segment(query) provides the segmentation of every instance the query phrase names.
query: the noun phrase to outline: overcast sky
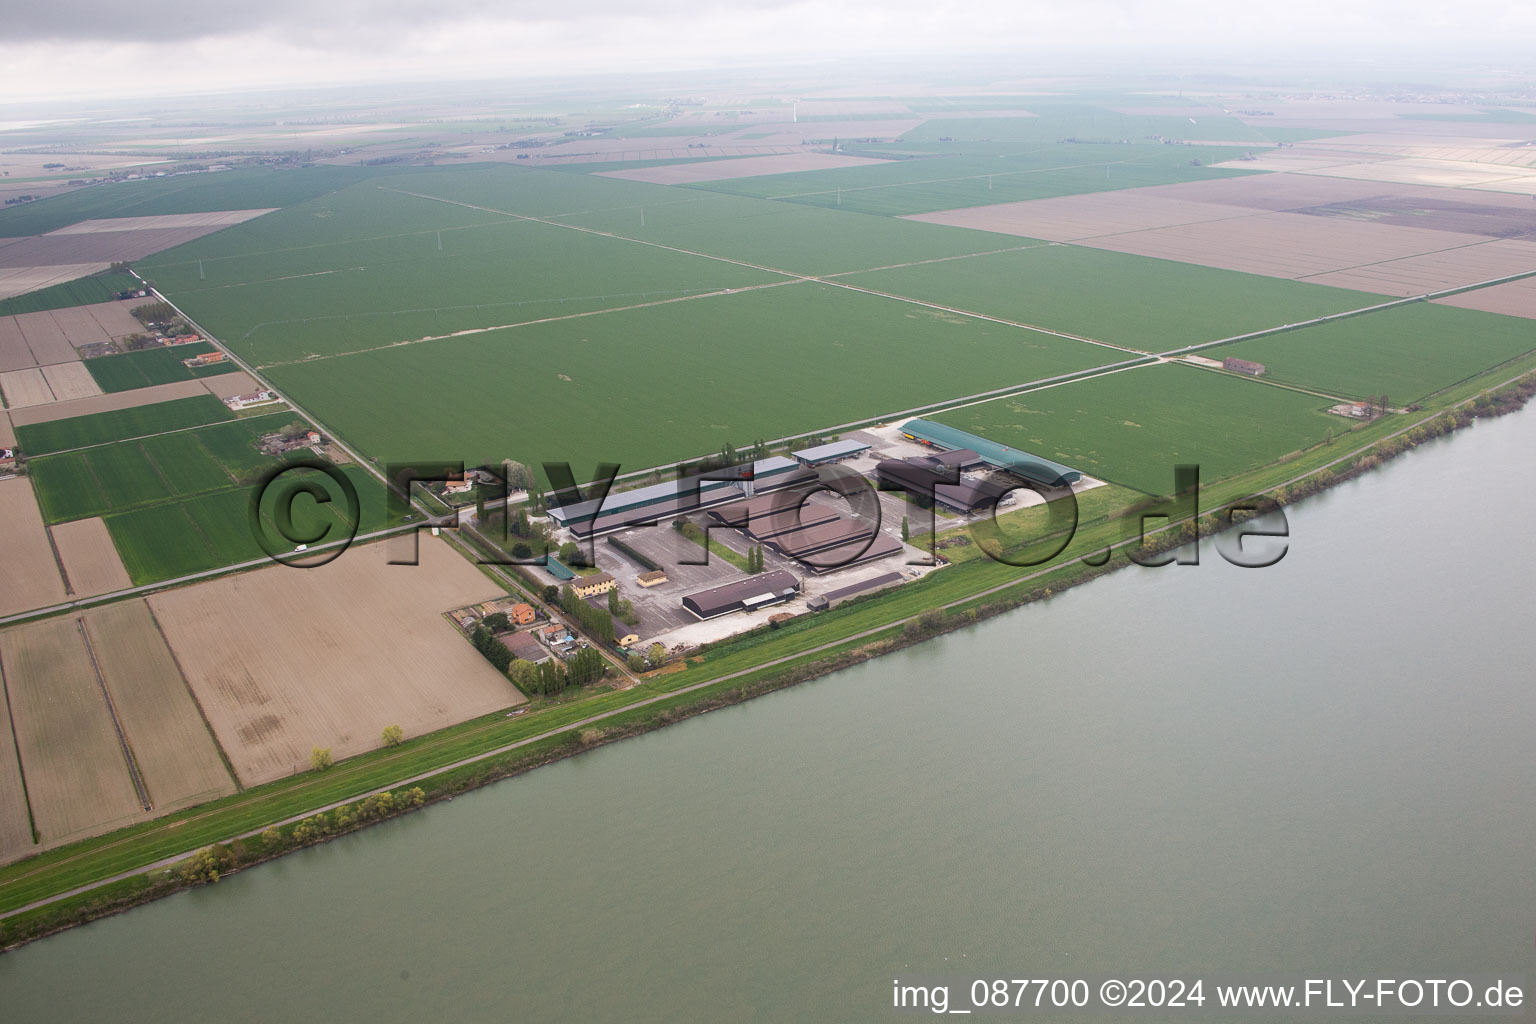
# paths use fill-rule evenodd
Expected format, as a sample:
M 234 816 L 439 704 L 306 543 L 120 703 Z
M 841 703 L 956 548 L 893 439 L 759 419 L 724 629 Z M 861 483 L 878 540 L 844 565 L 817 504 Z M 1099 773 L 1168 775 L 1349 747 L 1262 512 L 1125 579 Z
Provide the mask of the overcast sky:
M 1394 50 L 1424 53 L 1530 52 L 1536 37 L 1536 3 L 1486 0 L 1291 0 L 1257 3 L 1247 0 L 1085 0 L 1065 3 L 1036 0 L 824 0 L 815 4 L 780 0 L 516 0 L 492 5 L 465 0 L 268 0 L 253 4 L 198 0 L 36 0 L 9 5 L 0 35 L 0 108 L 8 101 L 89 95 L 104 90 L 175 94 L 245 86 L 728 67 L 740 62 L 911 52 L 938 54 L 980 50 L 1037 53 L 1112 51 L 1154 57 L 1167 50 L 1216 52 L 1265 62 L 1325 50 L 1333 56 L 1381 56 Z

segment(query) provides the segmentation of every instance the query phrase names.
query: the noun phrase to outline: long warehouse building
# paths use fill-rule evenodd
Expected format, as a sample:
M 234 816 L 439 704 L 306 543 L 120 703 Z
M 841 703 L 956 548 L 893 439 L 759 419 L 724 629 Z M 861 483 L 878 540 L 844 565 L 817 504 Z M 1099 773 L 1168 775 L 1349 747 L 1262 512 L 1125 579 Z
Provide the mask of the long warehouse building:
M 1048 486 L 1068 486 L 1083 479 L 1081 472 L 1051 460 L 998 443 L 949 425 L 923 419 L 912 419 L 901 427 L 901 434 L 909 440 L 945 450 L 973 450 L 987 464 L 1025 479 Z
M 558 526 L 566 527 L 580 537 L 620 530 L 636 524 L 657 522 L 666 517 L 680 515 L 785 486 L 807 471 L 792 459 L 775 456 L 737 467 L 739 478 L 709 480 L 693 477 L 610 493 L 601 499 L 592 499 L 549 508 L 549 514 Z M 727 476 L 726 471 L 712 475 Z

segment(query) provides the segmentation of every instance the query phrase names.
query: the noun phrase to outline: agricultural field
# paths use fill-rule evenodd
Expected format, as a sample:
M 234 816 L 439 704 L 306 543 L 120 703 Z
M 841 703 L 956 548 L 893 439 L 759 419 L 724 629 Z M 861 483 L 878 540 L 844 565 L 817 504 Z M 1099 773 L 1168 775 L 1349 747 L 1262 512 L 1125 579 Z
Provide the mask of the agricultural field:
M 250 484 L 259 473 L 279 468 L 284 462 L 256 451 L 256 438 L 294 423 L 292 413 L 274 414 L 122 441 L 36 458 L 31 465 L 31 477 L 50 524 L 101 517 L 133 585 L 140 585 L 265 557 L 265 552 L 251 530 L 249 518 Z M 383 486 L 358 465 L 341 469 L 359 493 L 362 532 L 380 529 L 386 521 Z M 300 531 L 329 526 L 338 531 L 345 526 L 341 503 L 319 505 L 306 498 L 294 505 L 294 522 Z M 262 508 L 262 522 L 275 539 L 271 507 Z
M 114 726 L 76 617 L 60 617 L 0 631 L 0 656 L 32 815 L 43 845 L 54 845 L 141 820 L 145 813 L 131 780 L 123 747 Z
M 1073 246 L 1044 245 L 1024 250 L 838 277 L 838 281 L 1149 351 L 1162 351 L 1384 302 L 1379 296 Z
M 937 414 L 934 419 L 1011 446 L 1064 463 L 1094 477 L 1151 494 L 1171 491 L 1175 464 L 1199 464 L 1202 482 L 1220 480 L 1324 441 L 1330 433 L 1347 431 L 1348 423 L 1325 412 L 1328 401 L 1250 380 L 1179 364 L 1165 363 L 1140 367 Z
M 177 261 L 152 270 L 184 310 L 247 359 L 266 364 L 367 349 L 403 341 L 769 283 L 781 277 L 745 267 L 594 234 L 359 186 L 364 205 L 347 204 L 353 197 L 327 197 L 338 209 L 322 222 L 330 234 L 298 251 L 266 251 L 202 261 L 204 278 L 176 252 Z M 245 232 L 271 226 L 258 222 L 231 230 L 235 246 L 246 244 Z M 291 222 L 315 213 L 307 205 L 272 216 Z M 407 217 L 390 221 L 395 233 L 380 238 L 378 218 Z
M 1530 321 L 1520 318 L 1421 302 L 1204 351 L 1215 359 L 1235 356 L 1263 363 L 1267 368 L 1266 377 L 1354 400 L 1385 393 L 1396 405 L 1413 402 L 1536 347 Z
M 940 226 L 797 204 L 708 193 L 698 189 L 677 191 L 698 196 L 691 201 L 672 200 L 644 207 L 644 225 L 638 206 L 563 215 L 560 222 L 667 246 L 674 246 L 728 260 L 737 260 L 795 275 L 825 275 L 1016 247 L 1018 238 L 979 231 L 958 231 Z
M 34 846 L 31 821 L 11 727 L 12 714 L 3 687 L 0 688 L 0 737 L 0 864 L 8 863 L 33 852 Z
M 474 464 L 512 458 L 528 463 L 568 460 L 580 468 L 608 459 L 634 470 L 716 450 L 722 445 L 776 437 L 1103 365 L 1127 358 L 1123 352 L 819 284 L 794 284 L 717 297 L 270 368 L 271 379 L 297 402 L 325 408 L 324 417 L 340 434 L 381 460 L 458 459 Z M 453 401 L 435 405 L 430 417 L 402 417 L 401 410 L 420 409 L 423 394 L 453 394 Z
M 903 216 L 979 206 L 1239 176 L 1252 172 L 1208 166 L 1240 156 L 1244 151 L 1230 148 L 1060 144 L 1019 152 L 890 160 L 857 169 L 818 171 L 729 180 L 701 181 L 696 188 L 869 214 Z
M 101 274 L 43 288 L 0 300 L 0 316 L 28 313 L 108 302 L 114 300 L 116 293 L 140 287 L 138 280 L 128 274 Z
M 239 366 L 230 361 L 194 368 L 185 367 L 183 360 L 216 351 L 210 343 L 199 343 L 155 348 L 100 357 L 85 361 L 84 365 L 104 393 L 113 393 L 187 380 L 199 379 L 237 371 Z
M 90 397 L 42 404 L 11 411 L 11 418 L 18 427 L 62 420 L 81 418 L 99 414 L 218 393 L 216 389 L 196 380 L 192 380 L 112 393 L 100 393 Z M 206 378 L 211 383 L 221 378 Z
M 102 518 L 89 518 L 56 525 L 50 529 L 71 594 L 77 598 L 118 591 L 129 587 L 131 583 Z
M 4 574 L 4 586 L 0 588 L 0 615 L 6 615 L 59 603 L 65 599 L 64 588 L 31 485 L 25 477 L 0 480 L 0 522 L 6 525 L 0 533 L 0 561 Z
M 162 814 L 234 792 L 236 783 L 227 770 L 212 735 L 147 605 L 141 599 L 108 605 L 85 612 L 81 617 L 120 723 L 129 741 L 153 810 Z
M 206 393 L 182 399 L 27 425 L 17 424 L 18 441 L 30 456 L 41 455 L 234 419 L 234 414 L 218 399 Z
M 147 599 L 240 780 L 249 786 L 308 769 L 311 747 L 330 747 L 337 759 L 378 747 L 383 728 L 398 723 L 409 737 L 526 701 L 441 615 L 445 610 L 501 596 L 502 591 L 440 539 L 422 536 L 418 566 L 389 566 L 387 544 L 358 546 L 324 567 L 300 572 L 274 567 L 161 593 Z M 350 638 L 344 647 L 335 643 L 337 635 Z
M 276 170 L 265 168 L 243 169 L 204 175 L 114 183 L 76 191 L 41 203 L 29 204 L 0 211 L 0 238 L 39 235 L 90 219 L 153 216 L 289 206 L 383 172 L 358 168 L 315 167 L 297 171 Z

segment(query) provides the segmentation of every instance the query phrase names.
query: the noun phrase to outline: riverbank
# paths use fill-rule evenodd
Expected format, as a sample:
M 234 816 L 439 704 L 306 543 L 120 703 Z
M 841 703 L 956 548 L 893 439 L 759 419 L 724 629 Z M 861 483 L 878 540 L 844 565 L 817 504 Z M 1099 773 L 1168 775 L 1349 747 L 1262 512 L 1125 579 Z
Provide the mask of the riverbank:
M 159 878 L 146 873 L 146 865 L 183 859 L 213 842 L 230 843 L 235 859 L 227 869 L 239 870 L 306 843 L 286 844 L 305 817 L 334 813 L 335 801 L 350 803 L 373 793 L 420 784 L 429 803 L 606 743 L 838 670 L 1060 592 L 1129 564 L 1123 516 L 1110 515 L 1088 524 L 1053 566 L 1025 573 L 994 563 L 935 575 L 939 582 L 919 590 L 867 599 L 830 613 L 719 645 L 683 671 L 650 680 L 644 686 L 558 709 L 567 721 L 479 722 L 415 741 L 398 755 L 358 758 L 312 779 L 241 795 L 161 823 L 46 854 L 0 872 L 6 948 L 200 883 L 159 866 Z M 1445 395 L 1446 403 L 1404 423 L 1378 424 L 1368 443 L 1325 446 L 1279 465 L 1211 486 L 1198 520 L 1181 519 L 1149 532 L 1158 551 L 1215 531 L 1215 510 L 1254 494 L 1270 493 L 1283 505 L 1352 478 L 1436 435 L 1464 426 L 1478 416 L 1519 409 L 1536 391 L 1536 378 L 1527 372 L 1508 379 L 1491 394 Z M 281 845 L 250 842 L 274 820 L 287 832 Z M 441 761 L 426 774 L 402 779 L 398 767 Z M 1097 567 L 1082 563 L 1080 556 L 1109 549 L 1114 557 Z M 264 809 L 305 806 L 305 815 L 285 817 Z M 1255 474 L 1269 477 L 1270 487 L 1254 491 L 1245 486 Z M 351 829 L 335 828 L 308 841 L 320 841 Z M 457 749 L 468 756 L 442 761 L 447 752 Z M 516 729 L 528 734 L 500 746 Z M 164 851 L 159 858 L 142 856 L 156 849 Z M 373 788 L 356 788 L 377 778 Z M 315 797 L 329 793 L 333 803 Z

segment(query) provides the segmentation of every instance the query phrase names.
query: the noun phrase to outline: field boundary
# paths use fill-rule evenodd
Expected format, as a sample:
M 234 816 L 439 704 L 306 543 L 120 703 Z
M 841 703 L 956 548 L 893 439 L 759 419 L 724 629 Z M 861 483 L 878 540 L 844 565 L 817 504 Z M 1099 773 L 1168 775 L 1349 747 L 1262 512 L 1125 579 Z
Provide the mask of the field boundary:
M 31 833 L 33 846 L 39 846 L 41 838 L 36 826 L 35 817 L 31 804 L 16 726 L 13 705 L 9 696 L 7 675 L 5 671 L 3 652 L 0 652 L 0 692 L 5 698 L 8 721 L 15 753 L 18 772 L 27 809 L 29 828 Z
M 234 784 L 237 793 L 244 791 L 245 787 L 239 778 L 228 755 L 213 728 L 200 699 L 191 685 L 180 659 L 164 630 L 151 605 L 146 599 L 144 606 L 157 633 L 169 654 L 185 690 L 191 699 L 218 754 L 225 770 Z
M 144 811 L 152 813 L 153 807 L 135 757 L 100 669 L 100 665 L 82 617 L 76 619 L 75 623 L 92 666 L 94 675 L 107 709 L 137 795 Z

